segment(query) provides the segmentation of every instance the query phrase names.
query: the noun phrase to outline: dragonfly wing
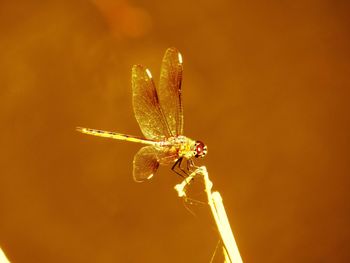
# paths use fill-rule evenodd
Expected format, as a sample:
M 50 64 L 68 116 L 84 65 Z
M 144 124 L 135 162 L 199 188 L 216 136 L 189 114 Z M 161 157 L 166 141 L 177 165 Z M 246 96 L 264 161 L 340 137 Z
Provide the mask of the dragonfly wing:
M 170 129 L 172 135 L 175 136 L 183 134 L 183 111 L 181 95 L 181 88 L 183 69 L 182 58 L 180 53 L 175 47 L 167 49 L 162 62 L 158 92 L 160 103 Z
M 157 92 L 155 88 L 154 82 L 151 75 L 149 70 L 140 65 L 135 65 L 132 69 L 132 79 L 133 101 L 134 114 L 142 132 L 147 139 L 158 140 L 163 140 L 170 137 L 170 131 L 166 120 L 160 106 Z
M 151 179 L 154 175 L 158 169 L 159 165 L 168 165 L 173 163 L 177 160 L 178 156 L 177 151 L 171 148 L 166 147 L 162 148 L 157 147 L 153 146 L 145 146 L 138 151 L 134 158 L 133 165 L 133 177 L 136 182 L 142 182 Z
M 142 182 L 152 178 L 159 166 L 158 152 L 156 148 L 153 146 L 146 146 L 142 148 L 141 148 L 134 157 L 133 166 L 133 177 L 136 182 Z

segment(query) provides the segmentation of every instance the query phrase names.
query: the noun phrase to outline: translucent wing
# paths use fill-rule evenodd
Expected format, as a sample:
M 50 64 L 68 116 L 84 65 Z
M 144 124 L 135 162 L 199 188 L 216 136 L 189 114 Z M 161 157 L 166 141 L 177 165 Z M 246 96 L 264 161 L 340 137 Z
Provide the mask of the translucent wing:
M 158 90 L 158 92 L 160 103 L 170 129 L 171 134 L 175 136 L 183 134 L 183 112 L 181 96 L 181 87 L 183 67 L 181 55 L 176 48 L 168 48 L 163 58 L 160 76 L 160 80 Z
M 134 114 L 142 132 L 146 138 L 156 140 L 163 140 L 170 137 L 170 131 L 166 120 L 160 106 L 158 97 L 152 77 L 149 70 L 140 65 L 135 65 L 132 69 L 132 80 L 133 98 L 133 102 Z
M 177 151 L 170 147 L 165 147 L 145 146 L 138 151 L 134 157 L 133 166 L 133 177 L 136 182 L 142 182 L 152 178 L 156 172 L 160 164 L 163 165 L 168 165 L 173 163 L 177 160 L 178 156 Z
M 159 166 L 158 152 L 156 148 L 153 146 L 146 146 L 142 148 L 141 148 L 134 157 L 133 166 L 133 177 L 136 182 L 142 182 L 148 179 L 151 179 L 155 173 Z

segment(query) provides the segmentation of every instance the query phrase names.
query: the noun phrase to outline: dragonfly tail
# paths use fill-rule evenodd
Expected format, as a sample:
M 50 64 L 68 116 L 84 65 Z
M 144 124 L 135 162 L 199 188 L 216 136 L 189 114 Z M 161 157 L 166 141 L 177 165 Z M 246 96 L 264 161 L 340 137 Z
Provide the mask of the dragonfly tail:
M 106 131 L 94 129 L 79 127 L 78 127 L 75 129 L 79 132 L 90 135 L 120 140 L 134 142 L 146 144 L 150 145 L 154 145 L 157 143 L 154 141 L 145 139 L 134 136 L 127 135 L 119 133 Z

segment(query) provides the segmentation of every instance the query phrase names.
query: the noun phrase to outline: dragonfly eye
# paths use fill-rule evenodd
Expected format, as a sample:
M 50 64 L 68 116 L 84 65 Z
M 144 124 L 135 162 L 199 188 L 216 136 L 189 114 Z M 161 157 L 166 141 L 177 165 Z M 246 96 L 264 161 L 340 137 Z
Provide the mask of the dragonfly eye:
M 207 147 L 204 143 L 200 141 L 196 141 L 195 148 L 195 157 L 198 158 L 203 158 L 207 153 Z

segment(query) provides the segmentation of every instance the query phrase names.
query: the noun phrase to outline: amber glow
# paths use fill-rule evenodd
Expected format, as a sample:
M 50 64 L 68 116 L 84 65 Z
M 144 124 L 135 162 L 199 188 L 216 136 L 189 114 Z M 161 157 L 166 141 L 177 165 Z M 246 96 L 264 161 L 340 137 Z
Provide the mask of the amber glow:
M 172 188 L 184 179 L 171 172 L 169 167 L 162 166 L 148 183 L 136 184 L 133 180 L 132 158 L 141 146 L 137 144 L 86 135 L 74 131 L 79 126 L 142 136 L 134 116 L 132 105 L 131 70 L 133 65 L 142 64 L 151 70 L 155 83 L 159 82 L 160 64 L 166 48 L 174 46 L 181 51 L 184 68 L 183 80 L 184 134 L 207 145 L 209 150 L 205 158 L 195 160 L 197 165 L 207 167 L 216 190 L 220 190 L 243 262 L 306 262 L 349 262 L 350 227 L 349 188 L 350 58 L 349 1 L 304 0 L 286 1 L 149 1 L 103 0 L 85 1 L 51 0 L 46 1 L 2 0 L 0 7 L 0 246 L 12 262 L 36 263 L 41 262 L 210 262 L 219 238 L 208 206 L 190 205 L 189 210 Z M 200 193 L 190 197 L 202 201 Z M 214 262 L 222 262 L 218 251 Z

